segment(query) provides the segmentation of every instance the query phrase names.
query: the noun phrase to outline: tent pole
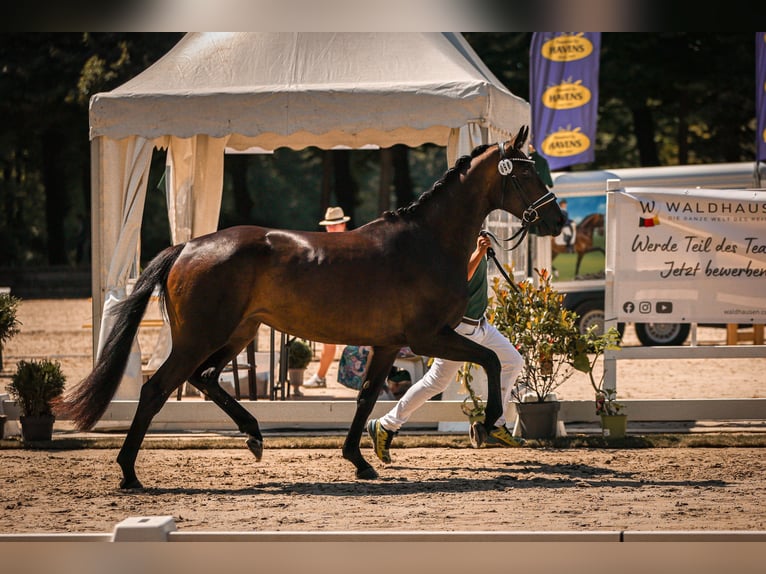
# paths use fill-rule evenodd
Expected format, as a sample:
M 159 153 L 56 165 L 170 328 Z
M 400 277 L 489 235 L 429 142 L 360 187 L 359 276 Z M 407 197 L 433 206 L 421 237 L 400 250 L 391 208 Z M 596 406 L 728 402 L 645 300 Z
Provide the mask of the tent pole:
M 101 190 L 103 186 L 102 145 L 102 137 L 96 137 L 91 140 L 91 278 L 92 304 L 92 342 L 93 364 L 95 366 L 102 313 L 104 302 L 102 278 L 102 235 L 103 199 L 104 195 Z

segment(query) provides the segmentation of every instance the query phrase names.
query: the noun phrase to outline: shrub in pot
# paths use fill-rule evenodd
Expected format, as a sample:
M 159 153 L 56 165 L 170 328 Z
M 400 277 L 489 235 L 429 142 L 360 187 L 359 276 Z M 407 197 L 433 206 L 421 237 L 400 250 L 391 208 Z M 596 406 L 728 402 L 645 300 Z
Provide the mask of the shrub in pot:
M 10 384 L 6 387 L 12 399 L 16 401 L 20 412 L 20 422 L 24 441 L 51 440 L 54 420 L 53 407 L 55 402 L 64 392 L 66 379 L 58 362 L 49 360 L 29 361 L 22 360 L 18 362 L 16 371 L 12 376 Z
M 17 318 L 17 308 L 21 300 L 7 293 L 0 293 L 0 371 L 3 367 L 2 348 L 6 342 L 19 333 L 19 328 L 21 324 Z
M 616 390 L 604 387 L 604 376 L 603 371 L 600 379 L 596 381 L 593 371 L 594 362 L 605 350 L 618 348 L 619 336 L 617 329 L 613 328 L 600 337 L 592 332 L 597 326 L 593 325 L 584 336 L 587 342 L 590 352 L 594 357 L 587 372 L 592 386 L 595 392 L 596 414 L 600 416 L 603 437 L 612 438 L 621 438 L 625 436 L 627 428 L 627 416 L 624 412 L 624 405 L 618 402 Z

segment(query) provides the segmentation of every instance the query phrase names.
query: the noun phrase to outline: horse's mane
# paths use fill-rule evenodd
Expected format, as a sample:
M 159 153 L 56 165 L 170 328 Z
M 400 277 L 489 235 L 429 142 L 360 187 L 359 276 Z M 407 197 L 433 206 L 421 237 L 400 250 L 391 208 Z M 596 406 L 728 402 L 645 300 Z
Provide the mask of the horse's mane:
M 443 189 L 458 180 L 459 175 L 467 172 L 472 160 L 486 151 L 490 146 L 490 144 L 481 144 L 473 149 L 469 155 L 465 155 L 458 158 L 453 167 L 448 169 L 442 177 L 434 183 L 431 189 L 425 192 L 418 198 L 407 206 L 398 208 L 394 211 L 387 211 L 383 213 L 383 217 L 388 220 L 397 218 L 410 219 L 420 206 L 429 201 Z

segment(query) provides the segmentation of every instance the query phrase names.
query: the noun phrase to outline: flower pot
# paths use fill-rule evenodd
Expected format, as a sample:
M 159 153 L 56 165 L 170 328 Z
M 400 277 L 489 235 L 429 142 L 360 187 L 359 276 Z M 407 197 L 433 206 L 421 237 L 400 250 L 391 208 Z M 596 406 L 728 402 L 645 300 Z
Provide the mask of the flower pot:
M 518 414 L 522 437 L 535 439 L 540 438 L 555 438 L 558 424 L 558 413 L 560 409 L 560 402 L 556 401 L 518 403 L 515 405 Z
M 42 415 L 38 416 L 20 416 L 19 419 L 21 426 L 21 431 L 24 442 L 37 441 L 50 441 L 52 438 L 53 427 L 55 419 L 54 415 Z
M 288 379 L 292 389 L 292 394 L 297 397 L 304 396 L 300 389 L 303 383 L 306 368 L 302 369 L 288 368 Z
M 601 414 L 601 424 L 603 436 L 607 438 L 621 438 L 625 437 L 627 429 L 627 415 L 607 415 Z
M 305 369 L 299 369 L 290 368 L 288 371 L 288 378 L 291 385 L 296 386 L 300 386 L 303 384 Z

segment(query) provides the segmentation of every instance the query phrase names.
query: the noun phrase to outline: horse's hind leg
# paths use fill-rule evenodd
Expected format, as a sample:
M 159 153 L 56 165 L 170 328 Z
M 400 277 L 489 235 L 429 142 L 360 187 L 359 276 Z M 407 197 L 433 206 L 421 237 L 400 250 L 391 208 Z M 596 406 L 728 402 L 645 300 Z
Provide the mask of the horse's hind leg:
M 141 388 L 138 406 L 128 432 L 116 460 L 122 469 L 123 477 L 119 488 L 128 489 L 143 488 L 135 473 L 135 462 L 141 445 L 153 418 L 160 410 L 174 390 L 180 386 L 190 373 L 183 371 L 179 362 L 174 360 L 172 351 L 170 356 L 150 379 Z
M 247 446 L 254 455 L 257 461 L 261 460 L 263 452 L 263 438 L 257 421 L 253 415 L 228 393 L 222 389 L 218 382 L 219 375 L 223 369 L 253 338 L 253 333 L 258 333 L 259 323 L 246 322 L 239 325 L 237 329 L 231 336 L 227 344 L 203 361 L 189 381 L 193 385 L 209 398 L 233 420 L 241 432 L 248 435 Z
M 191 383 L 209 398 L 227 414 L 235 423 L 240 431 L 248 435 L 247 446 L 254 455 L 257 461 L 261 460 L 263 452 L 263 438 L 256 418 L 228 393 L 222 389 L 218 382 L 218 377 L 221 371 L 220 367 L 203 368 L 201 374 L 196 374 L 190 379 Z
M 390 371 L 400 347 L 375 347 L 367 372 L 366 379 L 357 397 L 357 408 L 342 449 L 343 457 L 353 463 L 356 468 L 356 477 L 360 479 L 373 479 L 378 478 L 378 474 L 375 470 L 365 459 L 361 454 L 360 443 L 365 424 L 374 407 L 380 392 Z

